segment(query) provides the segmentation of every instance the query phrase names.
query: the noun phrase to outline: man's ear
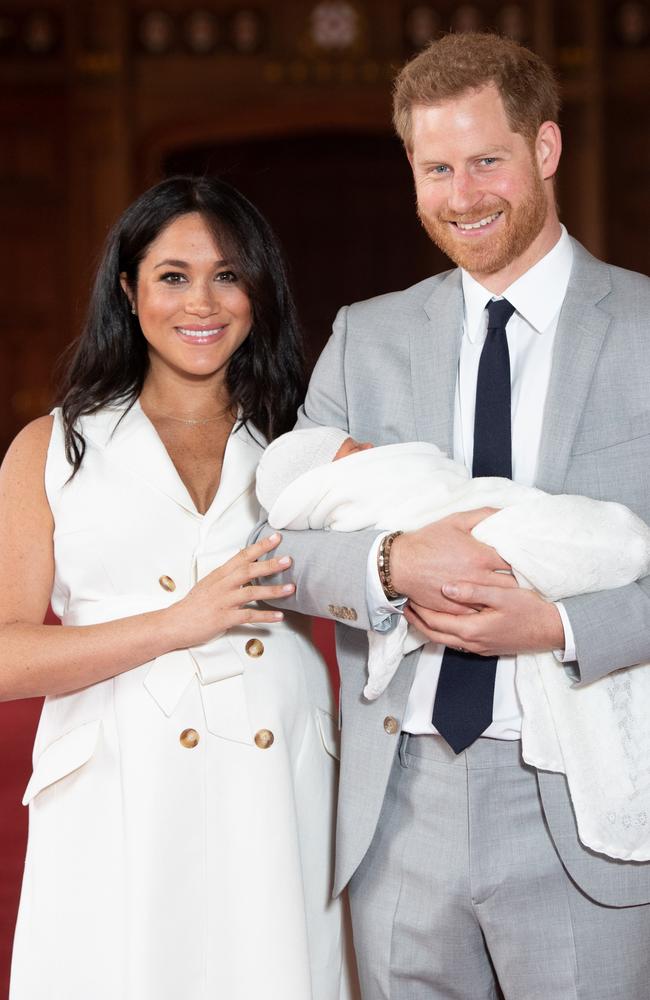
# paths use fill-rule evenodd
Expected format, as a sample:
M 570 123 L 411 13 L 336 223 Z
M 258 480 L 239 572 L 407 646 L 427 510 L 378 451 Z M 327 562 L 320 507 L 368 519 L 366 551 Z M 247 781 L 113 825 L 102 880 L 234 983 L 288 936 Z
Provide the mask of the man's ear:
M 546 121 L 540 126 L 535 143 L 535 152 L 538 165 L 542 178 L 546 180 L 554 176 L 557 170 L 562 150 L 561 132 L 556 122 Z

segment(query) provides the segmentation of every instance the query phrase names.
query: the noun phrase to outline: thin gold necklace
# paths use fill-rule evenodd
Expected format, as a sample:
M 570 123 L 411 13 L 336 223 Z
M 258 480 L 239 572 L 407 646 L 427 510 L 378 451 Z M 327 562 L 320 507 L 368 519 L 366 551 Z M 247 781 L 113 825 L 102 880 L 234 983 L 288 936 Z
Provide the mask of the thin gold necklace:
M 229 411 L 230 406 L 216 416 L 201 418 L 183 418 L 171 415 L 158 410 L 157 412 L 158 416 L 188 425 L 192 426 L 206 424 L 223 418 Z
M 204 418 L 181 418 L 159 412 L 158 415 L 168 419 L 188 425 L 201 425 L 221 419 L 225 415 L 223 414 L 214 417 Z

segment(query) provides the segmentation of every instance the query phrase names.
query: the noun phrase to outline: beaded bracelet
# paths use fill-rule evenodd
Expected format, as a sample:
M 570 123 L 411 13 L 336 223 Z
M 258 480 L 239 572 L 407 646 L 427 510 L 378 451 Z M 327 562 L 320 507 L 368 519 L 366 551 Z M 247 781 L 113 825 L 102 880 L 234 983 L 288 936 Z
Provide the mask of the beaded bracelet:
M 396 600 L 401 595 L 394 588 L 391 577 L 390 566 L 390 553 L 394 540 L 402 534 L 402 531 L 395 531 L 385 536 L 380 545 L 378 555 L 378 569 L 380 581 L 386 597 L 390 600 Z

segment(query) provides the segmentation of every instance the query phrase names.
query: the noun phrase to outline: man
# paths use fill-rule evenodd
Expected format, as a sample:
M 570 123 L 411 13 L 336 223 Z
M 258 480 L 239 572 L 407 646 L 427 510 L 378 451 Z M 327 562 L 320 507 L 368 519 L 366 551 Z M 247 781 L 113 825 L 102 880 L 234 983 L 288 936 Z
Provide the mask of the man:
M 551 650 L 577 685 L 650 659 L 650 583 L 647 579 L 615 591 L 580 596 L 555 605 L 516 587 L 505 563 L 468 533 L 486 511 L 463 513 L 407 534 L 285 532 L 284 549 L 295 557 L 296 597 L 287 603 L 306 613 L 337 618 L 341 677 L 342 753 L 336 893 L 349 882 L 356 945 L 365 1000 L 442 998 L 528 1000 L 640 1000 L 649 996 L 650 865 L 620 861 L 582 847 L 564 776 L 527 767 L 521 759 L 521 713 L 515 688 L 514 653 Z M 490 35 L 466 34 L 438 40 L 403 69 L 395 86 L 395 122 L 413 170 L 420 218 L 430 236 L 459 267 L 408 289 L 341 310 L 315 373 L 297 426 L 337 425 L 356 438 L 382 444 L 419 438 L 434 443 L 479 475 L 507 475 L 524 484 L 622 502 L 650 521 L 650 415 L 647 408 L 650 362 L 644 336 L 650 314 L 650 280 L 594 260 L 559 224 L 553 182 L 561 151 L 557 92 L 550 70 L 537 56 L 513 42 Z M 422 653 L 405 657 L 385 695 L 370 704 L 361 697 L 366 677 L 366 629 L 389 630 L 401 610 L 431 641 Z M 611 816 L 611 822 L 650 822 L 650 816 Z

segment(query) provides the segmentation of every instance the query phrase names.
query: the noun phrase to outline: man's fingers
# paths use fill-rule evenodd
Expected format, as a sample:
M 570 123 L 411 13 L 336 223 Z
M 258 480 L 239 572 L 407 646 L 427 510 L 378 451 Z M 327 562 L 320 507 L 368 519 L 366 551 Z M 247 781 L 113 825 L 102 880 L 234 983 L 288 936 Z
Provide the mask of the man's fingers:
M 428 609 L 434 612 L 455 615 L 465 615 L 473 613 L 473 609 L 462 604 L 451 600 L 446 597 L 440 592 L 431 603 L 433 606 Z M 409 602 L 413 605 L 417 606 L 417 602 Z
M 497 552 L 496 550 L 488 546 L 485 546 L 489 553 L 489 570 L 494 573 L 498 572 L 501 576 L 506 577 L 512 573 L 510 564 L 505 561 Z M 484 543 L 478 543 L 482 545 Z
M 512 588 L 508 585 L 498 586 L 488 586 L 466 582 L 450 582 L 442 585 L 442 592 L 449 599 L 461 605 L 476 608 L 490 607 L 494 608 L 500 606 L 504 597 L 502 590 Z
M 472 510 L 460 512 L 455 516 L 464 530 L 470 531 L 479 523 L 488 517 L 497 512 L 498 508 L 487 507 L 483 507 Z
M 404 608 L 404 614 L 408 622 L 424 634 L 431 642 L 455 648 L 463 648 L 471 651 L 471 640 L 466 636 L 461 636 L 453 629 L 438 627 L 432 627 L 408 605 Z M 456 616 L 440 616 L 440 619 L 436 619 L 436 624 L 442 626 L 442 619 L 445 618 L 453 624 Z
M 406 605 L 405 611 L 415 615 L 422 624 L 432 631 L 450 633 L 457 635 L 462 635 L 469 639 L 473 633 L 474 626 L 471 619 L 476 618 L 476 613 L 462 616 L 434 611 L 410 603 Z
M 510 589 L 517 588 L 519 585 L 515 577 L 511 571 L 497 570 L 489 574 L 489 580 L 486 585 L 490 586 Z
M 468 511 L 464 511 L 452 516 L 461 529 L 470 533 L 474 527 L 488 517 L 498 512 L 498 508 L 482 507 Z M 511 572 L 511 567 L 499 554 L 494 548 L 476 539 L 476 544 L 482 548 L 485 562 L 485 568 L 491 571 L 500 571 Z

